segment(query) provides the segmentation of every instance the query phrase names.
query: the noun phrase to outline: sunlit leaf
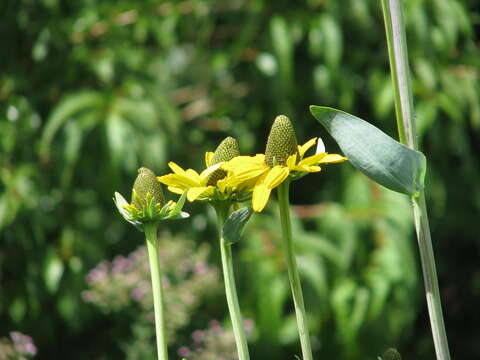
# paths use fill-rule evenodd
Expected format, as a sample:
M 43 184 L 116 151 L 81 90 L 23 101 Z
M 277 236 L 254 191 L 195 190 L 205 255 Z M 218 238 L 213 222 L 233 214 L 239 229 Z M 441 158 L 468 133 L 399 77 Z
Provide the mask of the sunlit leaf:
M 349 159 L 350 163 L 372 179 L 382 185 L 392 190 L 414 196 L 418 194 L 423 188 L 426 169 L 426 158 L 422 153 L 412 150 L 396 141 L 374 126 L 359 118 L 339 110 L 326 107 L 311 106 L 310 110 L 312 114 L 327 130 L 337 142 L 344 153 Z

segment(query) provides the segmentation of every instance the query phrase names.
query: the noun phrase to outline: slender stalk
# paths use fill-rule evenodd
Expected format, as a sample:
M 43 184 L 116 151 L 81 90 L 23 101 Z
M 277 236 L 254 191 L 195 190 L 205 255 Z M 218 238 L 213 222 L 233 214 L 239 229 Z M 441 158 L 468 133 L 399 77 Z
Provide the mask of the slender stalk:
M 394 87 L 397 124 L 400 141 L 412 149 L 418 150 L 418 145 L 416 137 L 413 101 L 411 86 L 405 28 L 401 0 L 382 0 L 382 5 L 385 23 L 392 79 Z M 432 244 L 424 191 L 417 196 L 411 198 L 424 281 L 428 308 L 437 360 L 449 360 L 450 356 L 448 342 L 444 323 L 433 249 Z
M 231 245 L 226 243 L 223 238 L 222 233 L 223 226 L 228 216 L 230 205 L 216 205 L 215 208 L 217 214 L 219 234 L 219 244 L 221 252 L 222 267 L 224 280 L 226 297 L 233 329 L 239 360 L 249 360 L 249 356 L 248 345 L 241 313 L 237 294 L 233 268 L 233 260 L 231 248 Z
M 298 328 L 302 351 L 303 360 L 313 360 L 305 308 L 301 284 L 296 262 L 294 246 L 292 236 L 291 222 L 289 208 L 289 182 L 287 180 L 278 187 L 278 197 L 282 230 L 283 236 L 283 244 L 287 262 L 288 273 L 295 309 Z
M 164 311 L 164 296 L 159 258 L 157 232 L 157 223 L 145 223 L 144 228 L 149 258 L 153 295 L 156 333 L 158 360 L 168 360 L 168 349 L 165 324 Z

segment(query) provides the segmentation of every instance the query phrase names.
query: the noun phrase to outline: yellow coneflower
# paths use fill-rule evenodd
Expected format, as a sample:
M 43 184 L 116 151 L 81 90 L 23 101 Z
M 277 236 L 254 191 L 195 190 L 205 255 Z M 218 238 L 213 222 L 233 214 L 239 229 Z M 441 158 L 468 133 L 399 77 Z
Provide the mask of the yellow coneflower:
M 338 154 L 327 154 L 323 142 L 320 138 L 312 138 L 301 146 L 297 145 L 296 134 L 290 121 L 285 115 L 280 115 L 275 120 L 268 138 L 265 154 L 258 154 L 254 156 L 239 156 L 221 166 L 231 174 L 229 179 L 225 180 L 223 185 L 232 187 L 239 186 L 243 183 L 254 181 L 252 203 L 254 211 L 261 212 L 266 205 L 272 190 L 277 187 L 289 177 L 294 180 L 299 178 L 306 174 L 321 171 L 320 164 L 329 164 L 342 162 L 348 159 Z M 317 143 L 317 149 L 316 154 L 306 157 L 304 153 Z
M 214 152 L 207 152 L 205 155 L 205 161 L 206 169 L 199 173 L 192 169 L 185 170 L 172 161 L 168 164 L 173 173 L 158 177 L 158 181 L 168 186 L 168 190 L 174 193 L 180 194 L 187 193 L 187 199 L 192 202 L 196 200 L 209 201 L 221 201 L 225 200 L 240 201 L 246 200 L 250 196 L 251 192 L 247 187 L 233 180 L 231 174 L 222 169 L 222 165 L 227 161 L 232 160 L 240 154 L 237 141 L 233 137 L 228 137 L 222 141 Z M 232 186 L 223 184 L 230 184 L 235 182 L 238 184 Z

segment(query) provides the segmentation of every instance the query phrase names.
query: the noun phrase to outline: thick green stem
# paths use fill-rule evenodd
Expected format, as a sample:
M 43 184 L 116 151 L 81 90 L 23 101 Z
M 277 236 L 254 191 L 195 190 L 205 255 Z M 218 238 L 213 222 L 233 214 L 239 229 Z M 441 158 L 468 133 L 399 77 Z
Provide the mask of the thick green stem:
M 226 243 L 223 238 L 222 233 L 223 226 L 228 216 L 229 206 L 221 204 L 214 207 L 217 213 L 219 233 L 219 244 L 221 252 L 222 267 L 224 280 L 226 297 L 233 329 L 239 360 L 249 360 L 249 356 L 248 345 L 241 313 L 237 294 L 233 268 L 233 260 L 232 256 L 231 245 Z
M 152 284 L 155 320 L 157 346 L 158 360 L 168 360 L 168 348 L 165 324 L 164 309 L 164 296 L 158 248 L 157 229 L 157 223 L 147 223 L 144 226 L 148 252 Z
M 299 274 L 297 268 L 294 246 L 292 236 L 291 222 L 289 208 L 289 182 L 287 180 L 278 187 L 278 197 L 282 230 L 283 234 L 283 244 L 287 262 L 288 274 L 293 298 L 303 357 L 303 360 L 313 360 L 308 328 L 305 308 Z
M 413 98 L 411 89 L 405 28 L 401 0 L 382 0 L 382 5 L 385 23 L 390 64 L 395 96 L 395 105 L 400 142 L 415 150 L 418 150 L 415 128 Z M 442 360 L 449 360 L 450 356 L 448 342 L 444 323 L 433 249 L 432 244 L 424 192 L 422 191 L 418 197 L 412 197 L 412 202 L 417 236 L 425 286 L 428 309 L 437 359 Z

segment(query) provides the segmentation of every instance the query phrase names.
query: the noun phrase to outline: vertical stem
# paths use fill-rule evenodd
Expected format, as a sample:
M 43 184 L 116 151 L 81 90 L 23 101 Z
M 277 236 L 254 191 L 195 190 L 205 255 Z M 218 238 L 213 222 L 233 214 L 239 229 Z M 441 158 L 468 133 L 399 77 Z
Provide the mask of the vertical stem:
M 435 263 L 427 212 L 426 207 L 425 198 L 423 194 L 420 197 L 412 199 L 417 236 L 421 259 L 428 308 L 437 359 L 442 360 L 450 360 L 449 348 L 443 316 Z
M 413 98 L 411 88 L 411 83 L 406 39 L 404 21 L 402 7 L 398 0 L 382 0 L 382 6 L 384 17 L 386 32 L 391 74 L 394 90 L 397 126 L 400 142 L 407 145 L 414 150 L 417 147 L 414 117 Z
M 165 324 L 164 311 L 164 295 L 158 249 L 157 228 L 157 223 L 145 223 L 144 228 L 146 239 L 149 258 L 153 295 L 155 320 L 157 346 L 158 360 L 168 360 L 168 349 Z
M 405 29 L 402 6 L 400 0 L 382 0 L 382 5 L 385 23 L 392 79 L 395 95 L 395 105 L 400 142 L 417 151 L 418 147 L 416 136 L 413 105 L 413 98 L 411 89 Z M 444 323 L 436 270 L 424 192 L 422 190 L 418 197 L 411 197 L 412 202 L 416 231 L 423 273 L 428 309 L 437 359 L 442 360 L 449 360 L 450 356 L 448 342 Z
M 221 252 L 222 267 L 224 280 L 226 297 L 233 329 L 239 360 L 249 360 L 249 356 L 248 345 L 241 313 L 237 294 L 233 268 L 233 260 L 232 256 L 231 245 L 226 243 L 223 238 L 222 233 L 223 226 L 228 214 L 230 206 L 222 204 L 215 206 L 215 209 L 217 214 L 219 234 L 219 244 Z
M 278 187 L 278 197 L 282 230 L 283 236 L 283 244 L 287 262 L 288 273 L 295 309 L 298 328 L 302 351 L 303 360 L 313 360 L 306 315 L 300 279 L 297 268 L 294 246 L 292 236 L 291 222 L 289 210 L 289 182 L 287 180 Z

